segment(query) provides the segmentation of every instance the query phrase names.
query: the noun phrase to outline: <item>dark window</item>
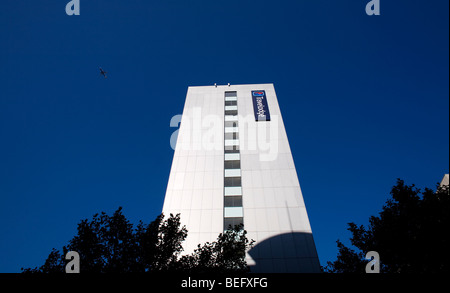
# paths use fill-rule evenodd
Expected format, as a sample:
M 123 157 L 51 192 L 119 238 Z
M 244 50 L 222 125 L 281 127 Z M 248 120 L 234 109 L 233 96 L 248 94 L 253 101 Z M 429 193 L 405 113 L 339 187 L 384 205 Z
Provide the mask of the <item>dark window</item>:
M 238 133 L 234 132 L 236 133 L 225 133 L 225 140 L 229 140 L 238 139 L 239 137 Z
M 225 106 L 237 106 L 237 101 L 225 101 Z
M 231 91 L 233 92 L 225 92 L 225 97 L 237 97 L 237 92 L 235 91 Z
M 239 146 L 225 146 L 225 153 L 238 153 L 239 151 Z
M 234 116 L 238 115 L 238 111 L 236 110 L 225 110 L 225 115 L 230 115 Z
M 241 177 L 225 177 L 224 183 L 224 187 L 240 187 L 241 185 Z
M 238 148 L 226 147 L 225 148 L 225 153 L 238 153 L 240 152 Z
M 238 217 L 236 218 L 224 218 L 224 230 L 229 230 L 231 226 L 231 228 L 233 228 L 237 225 L 241 225 L 241 230 L 243 230 L 243 219 L 242 217 Z
M 242 207 L 242 196 L 225 196 L 224 206 L 227 207 Z
M 224 164 L 224 168 L 227 169 L 240 169 L 240 160 L 235 160 L 233 161 L 225 161 Z
M 229 121 L 225 121 L 225 127 L 237 127 L 238 125 L 238 123 L 237 122 Z

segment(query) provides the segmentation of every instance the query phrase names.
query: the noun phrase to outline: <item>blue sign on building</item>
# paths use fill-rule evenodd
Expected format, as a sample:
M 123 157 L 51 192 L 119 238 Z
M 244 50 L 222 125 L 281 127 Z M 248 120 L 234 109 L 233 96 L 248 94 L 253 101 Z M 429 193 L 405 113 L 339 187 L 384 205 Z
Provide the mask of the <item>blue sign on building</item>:
M 265 91 L 252 91 L 253 104 L 254 108 L 255 118 L 256 121 L 270 121 L 270 114 L 268 105 Z

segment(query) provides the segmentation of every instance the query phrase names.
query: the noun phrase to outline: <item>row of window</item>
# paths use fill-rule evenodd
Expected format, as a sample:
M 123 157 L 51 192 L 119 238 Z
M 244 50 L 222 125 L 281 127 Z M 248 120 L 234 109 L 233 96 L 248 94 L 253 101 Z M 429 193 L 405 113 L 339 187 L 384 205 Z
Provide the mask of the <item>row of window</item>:
M 224 231 L 239 225 L 243 230 L 243 211 L 242 188 L 240 165 L 239 137 L 238 124 L 237 92 L 225 92 L 225 98 L 224 147 L 224 172 Z

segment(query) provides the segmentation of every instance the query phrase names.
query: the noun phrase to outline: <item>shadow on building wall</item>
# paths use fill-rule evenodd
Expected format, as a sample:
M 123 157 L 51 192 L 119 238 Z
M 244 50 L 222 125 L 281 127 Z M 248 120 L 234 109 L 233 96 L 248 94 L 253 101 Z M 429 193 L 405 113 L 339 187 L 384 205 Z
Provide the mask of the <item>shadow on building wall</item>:
M 252 273 L 320 273 L 320 265 L 312 234 L 311 233 L 293 232 L 278 235 L 267 239 L 255 245 L 248 253 L 252 259 L 248 261 Z

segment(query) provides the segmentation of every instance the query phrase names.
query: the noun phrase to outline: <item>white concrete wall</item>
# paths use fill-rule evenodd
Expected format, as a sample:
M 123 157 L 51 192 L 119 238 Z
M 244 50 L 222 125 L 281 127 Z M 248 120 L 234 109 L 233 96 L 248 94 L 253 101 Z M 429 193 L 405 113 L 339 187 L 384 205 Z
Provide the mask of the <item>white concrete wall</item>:
M 449 174 L 445 174 L 442 180 L 441 181 L 440 186 L 445 186 L 449 185 Z

